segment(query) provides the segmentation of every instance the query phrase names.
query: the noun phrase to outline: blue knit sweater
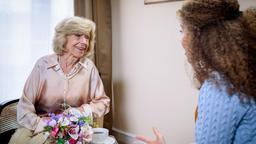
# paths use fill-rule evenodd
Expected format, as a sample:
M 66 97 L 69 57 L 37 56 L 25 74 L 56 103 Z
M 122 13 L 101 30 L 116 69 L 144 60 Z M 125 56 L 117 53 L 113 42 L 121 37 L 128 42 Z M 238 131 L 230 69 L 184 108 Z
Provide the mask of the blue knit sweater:
M 212 82 L 208 81 L 205 81 L 200 90 L 199 100 L 198 105 L 198 116 L 196 124 L 196 143 L 199 144 L 256 144 L 256 106 L 255 102 L 241 102 L 237 94 L 229 96 L 226 90 L 227 86 L 223 83 L 217 86 Z

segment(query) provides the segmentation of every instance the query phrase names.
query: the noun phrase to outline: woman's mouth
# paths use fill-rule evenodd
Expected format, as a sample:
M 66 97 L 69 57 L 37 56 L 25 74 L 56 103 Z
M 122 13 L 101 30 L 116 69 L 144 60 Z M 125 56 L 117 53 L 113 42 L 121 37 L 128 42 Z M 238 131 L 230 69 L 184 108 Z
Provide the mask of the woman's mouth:
M 83 47 L 77 47 L 75 48 L 81 51 L 84 51 L 86 49 Z

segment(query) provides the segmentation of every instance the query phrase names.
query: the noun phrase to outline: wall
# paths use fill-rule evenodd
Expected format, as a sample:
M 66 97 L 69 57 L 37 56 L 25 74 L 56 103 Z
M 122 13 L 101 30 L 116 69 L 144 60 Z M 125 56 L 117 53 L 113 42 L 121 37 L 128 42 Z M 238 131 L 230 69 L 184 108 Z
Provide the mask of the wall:
M 131 137 L 137 134 L 143 134 L 153 138 L 152 126 L 158 127 L 165 137 L 167 142 L 171 144 L 187 144 L 194 141 L 194 111 L 197 104 L 198 92 L 192 83 L 186 71 L 189 71 L 185 63 L 186 59 L 184 55 L 184 51 L 180 44 L 181 35 L 179 32 L 179 23 L 176 16 L 176 12 L 181 6 L 182 2 L 173 2 L 149 5 L 144 5 L 143 0 L 112 0 L 112 21 L 113 65 L 114 119 L 114 131 L 120 132 Z M 241 0 L 241 4 L 242 8 L 256 4 L 256 0 Z

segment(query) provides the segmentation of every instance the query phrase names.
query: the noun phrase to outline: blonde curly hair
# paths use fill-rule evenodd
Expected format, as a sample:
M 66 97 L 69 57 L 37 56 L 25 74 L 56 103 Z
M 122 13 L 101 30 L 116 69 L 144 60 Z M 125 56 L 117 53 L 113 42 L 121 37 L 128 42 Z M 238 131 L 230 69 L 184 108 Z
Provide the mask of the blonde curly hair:
M 61 21 L 55 28 L 55 35 L 53 41 L 53 49 L 55 53 L 59 55 L 63 55 L 65 51 L 66 38 L 68 35 L 75 34 L 85 34 L 89 36 L 89 46 L 87 51 L 84 57 L 87 57 L 93 54 L 94 53 L 95 37 L 95 33 L 96 27 L 94 22 L 88 19 L 76 16 L 68 18 L 67 18 Z
M 251 8 L 243 12 L 239 11 L 239 4 L 237 0 L 188 0 L 177 13 L 181 20 L 182 25 L 187 29 L 189 37 L 189 47 L 186 51 L 188 59 L 195 71 L 195 78 L 202 84 L 206 79 L 210 79 L 218 83 L 216 76 L 211 74 L 214 72 L 218 72 L 225 82 L 229 84 L 228 92 L 231 94 L 236 92 L 240 94 L 241 97 L 252 98 L 256 100 L 256 8 Z

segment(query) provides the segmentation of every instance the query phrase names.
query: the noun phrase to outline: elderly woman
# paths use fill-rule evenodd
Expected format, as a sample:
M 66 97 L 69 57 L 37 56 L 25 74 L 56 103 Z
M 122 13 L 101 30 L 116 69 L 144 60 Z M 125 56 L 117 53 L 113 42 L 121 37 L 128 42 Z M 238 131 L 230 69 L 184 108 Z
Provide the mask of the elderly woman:
M 50 113 L 61 113 L 65 109 L 72 107 L 82 112 L 86 109 L 91 109 L 94 116 L 99 117 L 109 112 L 110 99 L 106 96 L 102 82 L 97 69 L 91 60 L 90 61 L 87 57 L 93 53 L 95 38 L 95 23 L 87 19 L 79 17 L 71 17 L 64 20 L 57 25 L 55 29 L 55 36 L 53 42 L 53 49 L 55 54 L 44 56 L 37 61 L 30 75 L 27 80 L 21 97 L 17 107 L 17 121 L 22 127 L 18 129 L 12 137 L 9 143 L 20 143 L 18 144 L 27 143 L 44 143 L 46 137 L 41 133 L 45 125 L 45 119 L 48 119 L 47 114 Z
M 189 62 L 195 71 L 195 77 L 201 84 L 198 105 L 198 115 L 196 123 L 195 135 L 197 144 L 256 144 L 256 53 L 256 8 L 249 9 L 243 12 L 239 11 L 239 5 L 237 0 L 188 0 L 178 12 L 181 22 L 183 37 L 182 44 L 185 50 Z M 163 137 L 155 128 L 154 130 L 157 137 L 156 141 L 143 137 L 137 138 L 144 141 L 148 144 L 160 144 L 164 143 Z

